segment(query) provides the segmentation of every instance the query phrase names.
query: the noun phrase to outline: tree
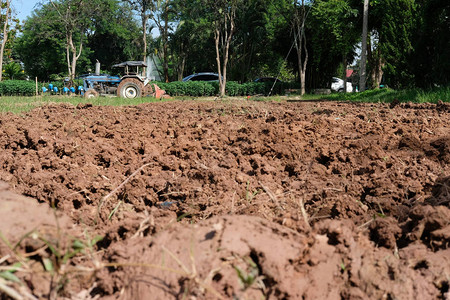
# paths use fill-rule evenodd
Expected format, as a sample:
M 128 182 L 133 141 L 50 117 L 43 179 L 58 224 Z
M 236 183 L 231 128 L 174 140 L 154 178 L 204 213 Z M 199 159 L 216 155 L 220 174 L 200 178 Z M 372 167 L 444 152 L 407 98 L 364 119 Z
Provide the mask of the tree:
M 56 12 L 56 20 L 62 24 L 64 29 L 62 33 L 65 39 L 66 55 L 69 78 L 71 82 L 75 79 L 77 62 L 82 53 L 86 35 L 91 23 L 91 18 L 95 16 L 98 10 L 98 3 L 94 1 L 80 0 L 49 0 L 51 6 Z
M 9 0 L 6 0 L 6 2 L 1 1 L 1 6 L 2 10 L 4 9 L 5 13 L 0 16 L 4 16 L 3 23 L 3 28 L 2 41 L 0 49 L 0 81 L 2 81 L 3 65 L 3 59 L 5 47 L 8 40 L 8 23 L 10 16 L 11 13 L 10 2 Z
M 412 56 L 414 56 L 412 65 L 414 72 L 416 85 L 423 87 L 432 87 L 436 85 L 449 85 L 450 79 L 450 8 L 450 2 L 439 0 L 421 0 L 416 2 L 418 6 L 416 17 L 417 22 L 415 26 L 413 48 Z
M 4 78 L 7 79 L 11 80 L 15 80 L 24 79 L 25 77 L 24 71 L 19 63 L 13 61 L 3 67 Z
M 219 77 L 219 94 L 221 97 L 225 96 L 227 77 L 227 69 L 229 57 L 229 51 L 232 39 L 235 32 L 235 25 L 236 11 L 238 4 L 238 0 L 214 0 L 209 2 L 209 4 L 212 9 L 212 21 L 214 28 L 214 37 L 216 54 L 216 58 Z
M 285 52 L 284 46 L 286 41 L 276 34 L 280 23 L 285 27 L 289 20 L 282 15 L 277 9 L 276 5 L 283 6 L 282 1 L 252 0 L 248 0 L 239 5 L 236 14 L 236 30 L 232 48 L 231 49 L 229 66 L 231 78 L 243 82 L 257 78 L 255 77 L 277 76 L 283 63 L 283 60 L 287 53 L 279 54 L 274 50 L 279 43 Z M 284 31 L 284 27 L 280 32 Z M 288 40 L 286 44 L 290 44 Z
M 383 77 L 386 84 L 395 88 L 402 88 L 407 87 L 414 82 L 411 60 L 413 59 L 412 54 L 414 49 L 412 43 L 414 30 L 417 20 L 417 7 L 416 0 L 385 0 L 383 1 L 372 1 L 369 13 L 369 29 L 371 33 L 370 44 L 368 48 L 368 55 L 369 73 L 373 88 L 378 88 Z
M 133 8 L 135 10 L 139 13 L 141 19 L 142 31 L 142 37 L 143 49 L 142 54 L 143 60 L 144 62 L 148 59 L 146 59 L 148 52 L 147 48 L 148 48 L 147 40 L 148 24 L 149 19 L 151 15 L 151 12 L 154 6 L 153 0 L 123 0 L 129 3 Z
M 330 0 L 326 1 L 322 0 L 316 0 L 316 5 L 313 10 L 313 14 L 319 21 L 322 25 L 324 31 L 328 30 L 330 32 L 333 39 L 333 49 L 336 53 L 340 53 L 342 58 L 343 72 L 342 76 L 344 81 L 344 93 L 347 89 L 346 79 L 347 81 L 347 74 L 346 74 L 348 58 L 352 56 L 352 52 L 359 37 L 357 30 L 356 22 L 357 10 L 352 8 L 348 0 Z
M 217 70 L 216 54 L 215 49 L 214 31 L 211 12 L 210 8 L 204 0 L 194 0 L 190 1 L 176 0 L 173 3 L 175 13 L 174 20 L 176 26 L 175 30 L 170 34 L 170 40 L 169 40 L 171 56 L 176 67 L 178 81 L 182 79 L 184 75 L 200 72 Z
M 294 3 L 294 18 L 293 23 L 294 43 L 297 53 L 297 60 L 300 80 L 301 90 L 301 95 L 304 95 L 306 91 L 305 84 L 306 86 L 306 70 L 308 62 L 309 56 L 307 45 L 306 35 L 305 31 L 305 27 L 307 15 L 307 8 L 305 4 L 305 0 L 303 0 L 299 3 L 295 0 Z
M 51 74 L 67 73 L 67 64 L 65 44 L 64 39 L 59 35 L 64 29 L 63 25 L 56 21 L 57 20 L 56 11 L 52 10 L 49 3 L 43 5 L 38 9 L 33 12 L 31 17 L 28 17 L 23 27 L 23 33 L 17 40 L 14 46 L 14 52 L 19 60 L 24 63 L 26 72 L 33 77 L 37 77 L 41 80 L 49 80 Z
M 366 71 L 367 51 L 367 47 L 368 25 L 368 18 L 369 0 L 364 0 L 363 19 L 362 40 L 361 60 L 360 63 L 360 79 L 359 83 L 360 89 L 361 92 L 365 91 L 366 87 Z
M 104 2 L 101 8 L 101 12 L 96 15 L 92 20 L 91 28 L 87 34 L 87 46 L 90 50 L 89 60 L 92 62 L 99 60 L 102 64 L 102 70 L 109 70 L 112 65 L 128 60 L 140 60 L 142 52 L 141 47 L 141 39 L 140 28 L 134 18 L 134 14 L 130 5 L 125 2 L 114 0 L 101 0 Z
M 83 49 L 80 56 L 77 60 L 77 69 L 81 72 L 88 72 L 92 67 L 93 63 L 97 59 L 107 68 L 114 64 L 125 60 L 134 59 L 141 55 L 141 37 L 138 26 L 134 19 L 130 6 L 117 0 L 91 0 L 91 4 L 97 13 L 89 18 L 88 29 L 83 32 L 74 32 L 74 43 L 79 50 L 80 40 L 83 39 Z M 27 73 L 42 80 L 50 80 L 50 78 L 68 76 L 67 47 L 64 35 L 65 29 L 64 24 L 59 21 L 59 15 L 50 3 L 45 3 L 36 9 L 26 21 L 23 27 L 23 32 L 14 45 L 13 51 L 16 58 L 23 62 Z
M 163 70 L 163 74 L 165 82 L 169 82 L 169 59 L 168 55 L 169 39 L 169 30 L 170 28 L 169 23 L 174 12 L 171 6 L 173 1 L 167 0 L 156 0 L 153 6 L 153 11 L 151 17 L 154 22 L 159 30 L 161 36 L 162 52 Z

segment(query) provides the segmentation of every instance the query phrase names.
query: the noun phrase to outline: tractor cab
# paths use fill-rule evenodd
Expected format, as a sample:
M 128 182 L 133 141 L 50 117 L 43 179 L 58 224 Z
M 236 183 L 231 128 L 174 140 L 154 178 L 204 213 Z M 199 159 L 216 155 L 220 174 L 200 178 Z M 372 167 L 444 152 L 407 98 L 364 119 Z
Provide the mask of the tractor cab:
M 113 65 L 113 68 L 124 68 L 124 77 L 127 76 L 135 76 L 146 77 L 145 75 L 145 71 L 147 67 L 146 63 L 142 61 L 127 61 L 119 64 Z

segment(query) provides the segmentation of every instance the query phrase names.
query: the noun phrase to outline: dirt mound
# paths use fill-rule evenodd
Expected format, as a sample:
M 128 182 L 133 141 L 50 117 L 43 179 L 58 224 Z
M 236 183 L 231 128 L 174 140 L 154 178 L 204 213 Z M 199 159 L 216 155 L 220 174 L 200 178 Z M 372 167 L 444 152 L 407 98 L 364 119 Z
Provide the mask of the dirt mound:
M 20 253 L 34 253 L 30 257 L 48 282 L 46 290 L 36 288 L 40 283 L 18 271 L 17 276 L 39 297 L 79 297 L 83 295 L 117 298 L 125 295 L 129 298 L 150 293 L 162 298 L 176 298 L 185 295 L 201 298 L 228 297 L 311 298 L 414 298 L 413 293 L 421 293 L 422 299 L 445 299 L 448 295 L 448 259 L 449 231 L 448 177 L 450 173 L 448 131 L 450 120 L 447 109 L 431 104 L 400 104 L 391 108 L 386 104 L 359 104 L 324 102 L 293 103 L 223 102 L 173 102 L 124 107 L 98 107 L 90 105 L 52 105 L 21 115 L 0 114 L 0 179 L 8 182 L 16 191 L 53 207 L 76 227 L 59 229 L 69 238 L 60 247 L 65 254 L 79 248 L 79 252 L 62 262 L 46 242 L 31 247 L 32 237 L 26 238 L 16 250 Z M 46 258 L 54 261 L 57 271 L 49 271 Z M 12 255 L 2 266 L 14 264 L 17 259 Z M 225 234 L 229 240 L 218 239 Z
M 66 216 L 52 209 L 46 204 L 40 204 L 34 199 L 18 195 L 10 191 L 7 184 L 0 180 L 0 236 L 2 240 L 0 244 L 0 256 L 2 263 L 7 266 L 0 271 L 0 279 L 8 279 L 16 283 L 21 283 L 18 288 L 24 295 L 31 294 L 26 290 L 31 289 L 35 296 L 47 296 L 53 288 L 52 277 L 50 268 L 58 269 L 60 261 L 52 260 L 56 258 L 62 260 L 64 255 L 73 251 L 73 242 L 78 240 L 82 234 L 72 224 L 71 220 Z M 14 294 L 8 294 L 4 288 L 0 288 L 0 292 L 4 293 L 14 298 Z M 19 277 L 14 276 L 15 270 L 24 270 L 24 273 L 17 272 Z M 45 265 L 48 269 L 49 273 L 45 273 Z M 61 257 L 57 257 L 56 253 L 61 254 Z M 0 293 L 0 297 L 3 299 L 2 293 Z
M 379 299 L 383 298 L 400 299 L 433 299 L 443 295 L 434 282 L 443 286 L 449 282 L 445 275 L 449 270 L 449 251 L 425 257 L 426 249 L 414 246 L 403 249 L 397 254 L 382 248 L 376 248 L 364 235 L 356 234 L 353 224 L 348 221 L 326 221 L 318 223 L 313 232 L 299 233 L 257 217 L 243 216 L 214 217 L 187 228 L 177 224 L 153 238 L 149 238 L 144 241 L 131 240 L 114 246 L 108 252 L 112 261 L 132 262 L 142 267 L 129 268 L 123 265 L 115 276 L 122 279 L 122 285 L 127 287 L 124 296 L 128 299 L 142 299 L 149 295 L 156 299 L 180 298 L 184 295 L 198 298 L 251 299 Z M 434 281 L 430 281 L 422 272 L 425 268 L 434 274 Z M 104 287 L 101 282 L 99 288 L 108 288 L 109 279 Z M 415 256 L 415 252 L 422 252 L 422 256 Z

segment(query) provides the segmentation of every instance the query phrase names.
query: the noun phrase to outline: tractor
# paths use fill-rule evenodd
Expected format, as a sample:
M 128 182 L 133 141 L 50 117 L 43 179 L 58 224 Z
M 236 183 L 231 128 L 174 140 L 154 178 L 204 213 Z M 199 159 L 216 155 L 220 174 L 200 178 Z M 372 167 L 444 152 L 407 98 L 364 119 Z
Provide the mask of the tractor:
M 100 74 L 100 63 L 97 61 L 95 74 L 91 74 L 80 76 L 84 82 L 84 98 L 91 98 L 100 96 L 115 95 L 124 98 L 133 98 L 151 96 L 158 98 L 168 97 L 165 93 L 165 91 L 160 89 L 156 84 L 151 84 L 151 80 L 149 78 L 148 71 L 146 76 L 143 75 L 143 71 L 147 68 L 147 64 L 142 61 L 128 61 L 114 65 L 115 68 L 124 68 L 123 77 Z

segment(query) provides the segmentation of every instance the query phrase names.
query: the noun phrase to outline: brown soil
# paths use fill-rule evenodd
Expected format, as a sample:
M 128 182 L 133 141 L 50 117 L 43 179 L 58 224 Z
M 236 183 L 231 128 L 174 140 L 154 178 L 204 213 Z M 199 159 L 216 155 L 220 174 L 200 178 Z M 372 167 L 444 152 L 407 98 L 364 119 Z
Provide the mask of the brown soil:
M 237 101 L 225 102 L 173 102 L 127 107 L 97 107 L 90 105 L 53 105 L 39 108 L 21 116 L 0 114 L 0 179 L 9 184 L 0 184 L 0 228 L 5 240 L 0 248 L 0 299 L 7 298 L 6 286 L 25 297 L 87 299 L 99 298 L 118 299 L 450 299 L 450 112 L 445 104 L 360 104 L 325 102 L 267 103 Z M 14 274 L 20 282 L 2 278 L 1 271 L 19 261 L 23 264 Z M 98 234 L 104 238 L 95 244 Z

